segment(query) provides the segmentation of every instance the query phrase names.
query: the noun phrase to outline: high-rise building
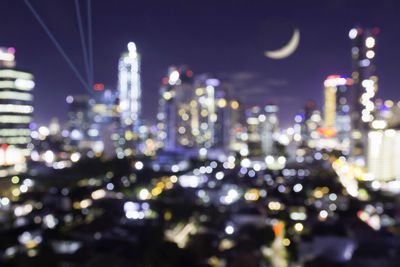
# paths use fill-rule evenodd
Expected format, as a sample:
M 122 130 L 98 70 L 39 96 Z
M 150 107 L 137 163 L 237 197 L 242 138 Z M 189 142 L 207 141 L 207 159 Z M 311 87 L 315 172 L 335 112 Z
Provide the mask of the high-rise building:
M 177 67 L 173 66 L 169 68 L 167 77 L 163 78 L 160 90 L 159 111 L 157 115 L 159 132 L 158 137 L 159 143 L 158 147 L 161 147 L 166 150 L 173 150 L 182 147 L 195 147 L 196 138 L 200 133 L 199 126 L 198 102 L 194 99 L 195 93 L 193 81 L 193 72 L 185 66 Z
M 11 47 L 7 48 L 1 47 L 0 50 L 0 176 L 4 176 L 26 170 L 26 166 L 25 162 L 32 149 L 29 145 L 31 141 L 31 131 L 29 126 L 32 121 L 33 105 L 33 98 L 32 91 L 35 85 L 32 74 L 15 68 L 15 49 Z
M 229 104 L 230 117 L 229 126 L 229 140 L 228 149 L 232 151 L 239 152 L 244 150 L 247 151 L 247 142 L 248 136 L 246 131 L 245 114 L 244 106 L 237 99 L 233 99 L 228 102 Z
M 94 152 L 102 153 L 105 155 L 111 156 L 115 155 L 115 149 L 117 146 L 117 141 L 112 138 L 119 128 L 120 124 L 119 117 L 118 99 L 117 92 L 114 90 L 105 88 L 103 84 L 95 84 L 94 87 L 95 91 L 88 103 L 89 105 L 89 115 L 90 123 L 88 131 L 88 135 L 90 142 L 90 146 Z
M 266 155 L 274 155 L 276 154 L 275 143 L 275 135 L 278 133 L 279 129 L 278 113 L 279 109 L 278 105 L 275 103 L 269 103 L 264 106 L 265 115 L 263 116 L 259 116 L 260 123 L 265 121 L 264 125 L 265 129 L 262 135 L 262 142 L 261 140 L 263 154 Z
M 196 77 L 194 82 L 196 87 L 194 101 L 198 103 L 197 110 L 199 121 L 199 136 L 196 140 L 196 145 L 200 147 L 211 148 L 220 148 L 224 149 L 228 148 L 231 124 L 232 111 L 228 104 L 230 97 L 230 88 L 228 84 L 224 84 L 218 79 L 206 74 L 203 74 Z
M 366 158 L 366 145 L 368 141 L 367 132 L 368 132 L 369 124 L 374 119 L 373 115 L 374 107 L 373 99 L 378 88 L 377 83 L 378 78 L 375 75 L 375 57 L 376 36 L 379 32 L 379 28 L 365 29 L 358 27 L 350 30 L 349 37 L 352 41 L 352 48 L 351 50 L 353 62 L 353 70 L 352 77 L 354 81 L 353 107 L 351 112 L 352 124 L 352 156 L 355 158 Z
M 371 174 L 373 178 L 381 180 L 391 180 L 400 177 L 400 165 L 398 164 L 398 160 L 400 157 L 400 131 L 393 129 L 388 129 L 384 130 L 373 130 L 368 133 L 368 144 L 367 171 Z
M 70 133 L 68 141 L 71 150 L 78 150 L 82 151 L 89 150 L 99 154 L 114 155 L 116 147 L 122 146 L 119 141 L 126 141 L 122 138 L 114 138 L 114 133 L 116 133 L 119 127 L 119 117 L 117 97 L 117 93 L 115 90 L 105 89 L 103 84 L 95 84 L 92 96 L 81 95 L 69 96 L 66 99 L 69 106 L 68 119 L 68 128 Z
M 119 102 L 121 125 L 124 129 L 128 129 L 137 133 L 141 123 L 141 82 L 140 75 L 141 77 L 140 64 L 140 55 L 137 51 L 135 43 L 131 42 L 128 45 L 128 52 L 123 53 L 119 61 L 118 70 L 119 68 L 118 80 Z
M 333 130 L 339 143 L 346 141 L 347 143 L 349 142 L 351 126 L 350 108 L 349 93 L 349 86 L 353 85 L 353 80 L 344 76 L 332 75 L 328 76 L 324 83 L 325 89 L 324 114 L 325 122 L 325 126 L 327 130 Z
M 247 142 L 248 146 L 248 155 L 252 157 L 259 157 L 263 155 L 262 146 L 262 140 L 263 134 L 265 130 L 264 126 L 266 118 L 260 106 L 256 105 L 257 106 L 252 106 L 247 108 L 245 112 L 247 127 L 247 132 L 248 138 Z
M 309 142 L 311 138 L 311 132 L 317 128 L 315 123 L 314 122 L 311 118 L 313 114 L 316 109 L 316 103 L 312 100 L 307 100 L 304 105 L 303 111 L 304 115 L 304 120 L 301 126 L 301 134 L 303 142 L 309 146 Z
M 231 113 L 229 103 L 229 86 L 223 84 L 217 79 L 205 74 L 199 75 L 193 78 L 193 72 L 185 66 L 179 67 L 169 67 L 168 76 L 163 79 L 163 84 L 160 89 L 159 111 L 157 116 L 158 120 L 158 147 L 162 147 L 166 150 L 173 150 L 179 148 L 227 148 L 229 145 Z
M 68 121 L 67 126 L 69 133 L 69 137 L 70 138 L 66 139 L 67 145 L 66 149 L 71 150 L 82 149 L 82 146 L 85 141 L 88 140 L 88 131 L 90 127 L 91 122 L 89 116 L 89 96 L 85 95 L 76 95 L 72 96 L 70 95 L 66 97 L 66 101 L 68 105 Z
M 247 126 L 246 129 L 246 139 L 248 148 L 248 154 L 251 157 L 256 157 L 272 155 L 276 155 L 276 146 L 275 138 L 279 131 L 278 126 L 278 112 L 279 108 L 276 103 L 268 103 L 263 107 L 257 105 L 248 107 L 245 111 L 246 121 Z M 240 153 L 243 156 L 248 156 L 242 153 L 243 151 L 242 149 Z
M 215 127 L 217 119 L 216 110 L 216 87 L 220 85 L 220 81 L 216 79 L 210 79 L 208 75 L 203 74 L 195 78 L 194 84 L 195 88 L 195 93 L 194 98 L 190 101 L 190 105 L 192 113 L 192 133 L 194 134 L 195 142 L 195 146 L 197 146 L 209 148 L 213 146 L 215 142 Z
M 235 122 L 234 117 L 234 112 L 235 112 L 229 104 L 231 97 L 230 93 L 231 91 L 229 86 L 221 86 L 223 85 L 215 87 L 215 108 L 216 120 L 214 123 L 214 135 L 213 146 L 216 147 L 227 149 L 229 148 L 231 131 L 234 127 Z

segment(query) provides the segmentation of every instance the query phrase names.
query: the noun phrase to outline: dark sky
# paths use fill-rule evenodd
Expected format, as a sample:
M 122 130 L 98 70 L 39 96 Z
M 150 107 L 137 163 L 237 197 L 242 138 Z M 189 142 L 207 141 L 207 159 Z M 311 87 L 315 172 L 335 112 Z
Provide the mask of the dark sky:
M 307 99 L 315 99 L 321 108 L 323 92 L 322 84 L 325 77 L 331 74 L 351 75 L 349 30 L 355 25 L 366 27 L 377 26 L 381 28 L 377 46 L 377 75 L 379 79 L 379 96 L 385 99 L 400 100 L 398 85 L 400 54 L 400 0 L 373 1 L 361 0 L 309 1 L 295 0 L 291 1 L 209 0 L 156 0 L 93 0 L 93 28 L 95 81 L 115 87 L 117 83 L 117 67 L 119 55 L 126 49 L 127 42 L 134 41 L 142 55 L 142 78 L 144 102 L 144 119 L 155 122 L 159 83 L 171 64 L 187 64 L 197 73 L 209 72 L 221 77 L 235 77 L 238 82 L 236 93 L 246 98 L 250 104 L 278 101 L 281 109 L 280 118 L 283 126 L 288 125 Z M 86 92 L 25 5 L 23 0 L 1 0 L 0 19 L 0 46 L 15 46 L 18 67 L 33 72 L 36 80 L 35 99 L 35 119 L 42 124 L 55 116 L 66 121 L 66 96 L 70 94 L 82 94 Z M 83 74 L 83 61 L 73 0 L 30 0 L 33 5 Z M 295 53 L 288 58 L 281 60 L 268 59 L 263 54 L 263 50 L 280 48 L 290 39 L 294 27 L 300 28 L 301 36 L 300 45 Z M 85 0 L 80 0 L 84 11 Z

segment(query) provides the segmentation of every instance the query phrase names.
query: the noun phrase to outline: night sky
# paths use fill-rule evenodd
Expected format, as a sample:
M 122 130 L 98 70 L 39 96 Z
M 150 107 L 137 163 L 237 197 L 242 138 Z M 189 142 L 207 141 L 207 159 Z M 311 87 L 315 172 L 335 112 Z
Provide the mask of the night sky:
M 155 122 L 159 83 L 166 74 L 168 66 L 175 64 L 185 64 L 190 66 L 195 74 L 207 72 L 236 82 L 235 94 L 244 97 L 249 104 L 262 104 L 268 101 L 277 101 L 280 105 L 281 126 L 288 126 L 307 99 L 315 99 L 321 109 L 323 93 L 323 80 L 330 74 L 351 75 L 350 41 L 347 32 L 355 25 L 370 27 L 377 26 L 381 28 L 376 49 L 379 90 L 378 96 L 384 99 L 400 100 L 398 85 L 400 54 L 400 0 L 374 1 L 354 1 L 348 0 L 320 1 L 256 1 L 244 0 L 230 1 L 148 0 L 144 1 L 122 0 L 92 0 L 95 82 L 101 82 L 113 88 L 117 86 L 117 68 L 119 55 L 126 50 L 126 43 L 134 40 L 142 57 L 142 83 L 144 107 L 143 116 L 149 122 Z M 0 46 L 15 46 L 18 68 L 28 70 L 35 75 L 35 120 L 40 123 L 45 123 L 55 116 L 65 123 L 67 107 L 65 97 L 71 94 L 85 94 L 86 90 L 81 85 L 22 0 L 1 0 L 0 17 Z M 30 0 L 80 71 L 84 74 L 83 61 L 74 4 L 73 0 Z M 288 58 L 281 60 L 268 59 L 262 53 L 268 49 L 276 49 L 286 44 L 290 38 L 294 27 L 299 28 L 301 35 L 300 45 L 295 53 Z M 83 12 L 86 1 L 81 0 Z

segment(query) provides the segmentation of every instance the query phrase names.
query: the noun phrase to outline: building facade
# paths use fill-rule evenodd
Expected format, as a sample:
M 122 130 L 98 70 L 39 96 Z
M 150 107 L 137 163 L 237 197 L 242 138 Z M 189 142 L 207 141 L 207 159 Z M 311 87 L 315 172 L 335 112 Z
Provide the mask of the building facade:
M 331 129 L 335 132 L 338 143 L 341 144 L 346 141 L 347 147 L 350 141 L 351 122 L 350 109 L 350 89 L 353 84 L 353 80 L 344 76 L 332 75 L 328 76 L 324 83 L 325 89 L 324 93 L 325 97 L 324 106 L 324 116 L 325 126 L 327 129 Z
M 26 170 L 26 158 L 30 155 L 32 148 L 29 144 L 31 143 L 31 131 L 29 126 L 32 121 L 33 109 L 33 98 L 32 91 L 35 85 L 32 74 L 28 72 L 19 70 L 15 68 L 15 49 L 11 47 L 7 48 L 1 47 L 0 50 L 0 146 L 0 176 L 4 176 L 20 172 Z
M 229 101 L 229 86 L 225 86 L 217 79 L 205 74 L 198 75 L 194 77 L 192 70 L 185 66 L 175 67 L 169 67 L 168 76 L 163 79 L 163 83 L 160 89 L 159 111 L 157 115 L 159 132 L 158 135 L 158 147 L 167 150 L 173 150 L 181 148 L 191 149 L 192 148 L 227 148 L 229 145 L 231 115 Z
M 376 44 L 376 38 L 379 32 L 379 28 L 365 29 L 358 27 L 350 30 L 349 37 L 352 41 L 352 47 L 351 51 L 353 64 L 352 78 L 354 82 L 353 88 L 354 88 L 352 111 L 351 110 L 352 128 L 352 134 L 351 152 L 354 159 L 360 159 L 362 163 L 366 157 L 367 150 L 366 145 L 368 141 L 368 135 L 369 123 L 374 120 L 373 112 L 375 108 L 373 100 L 378 89 L 375 63 L 376 56 L 375 52 Z
M 128 45 L 128 52 L 123 53 L 119 61 L 118 70 L 118 81 L 119 103 L 121 126 L 126 129 L 129 129 L 137 133 L 141 123 L 141 83 L 140 60 L 140 55 L 137 51 L 135 43 L 131 42 Z

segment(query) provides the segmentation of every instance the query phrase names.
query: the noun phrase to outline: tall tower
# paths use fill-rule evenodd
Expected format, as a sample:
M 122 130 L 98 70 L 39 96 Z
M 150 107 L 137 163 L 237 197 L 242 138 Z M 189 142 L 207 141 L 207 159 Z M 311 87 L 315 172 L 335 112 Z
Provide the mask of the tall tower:
M 31 149 L 28 144 L 31 142 L 31 131 L 28 125 L 32 122 L 33 104 L 33 98 L 32 91 L 35 85 L 33 79 L 33 75 L 27 72 L 15 69 L 15 49 L 11 47 L 9 48 L 0 47 L 0 146 L 0 176 L 4 176 L 20 172 L 26 170 L 25 158 L 30 156 Z
M 257 106 L 251 106 L 246 108 L 245 112 L 247 128 L 248 140 L 247 139 L 248 147 L 248 155 L 251 157 L 257 157 L 262 156 L 263 148 L 262 143 L 264 128 L 266 117 L 263 113 L 264 113 L 261 107 L 256 105 Z
M 260 123 L 265 121 L 265 128 L 262 135 L 262 141 L 261 141 L 263 153 L 265 155 L 274 155 L 276 151 L 275 152 L 274 146 L 275 142 L 274 141 L 275 135 L 278 131 L 278 124 L 279 126 L 278 115 L 279 108 L 277 104 L 278 103 L 267 103 L 264 108 L 265 114 L 264 116 L 259 116 Z
M 349 86 L 353 85 L 353 80 L 344 76 L 332 75 L 328 76 L 324 83 L 325 91 L 324 111 L 325 113 L 325 127 L 335 129 L 339 143 L 341 143 L 346 140 L 349 141 L 349 135 L 351 128 L 350 110 L 349 93 Z
M 309 141 L 311 140 L 311 134 L 312 130 L 315 130 L 315 124 L 311 119 L 312 116 L 316 108 L 316 103 L 312 100 L 307 100 L 303 108 L 304 118 L 301 125 L 301 134 L 303 142 L 304 142 L 309 145 Z
M 221 83 L 219 79 L 213 78 L 207 74 L 197 75 L 194 79 L 192 70 L 184 66 L 176 67 L 169 67 L 168 76 L 163 78 L 163 83 L 160 89 L 159 111 L 157 115 L 158 123 L 158 147 L 167 150 L 173 150 L 177 148 L 226 148 L 229 143 L 230 111 L 227 98 L 229 91 L 229 86 Z
M 199 129 L 198 102 L 194 100 L 194 95 L 193 72 L 185 66 L 177 67 L 171 66 L 168 71 L 168 77 L 163 78 L 162 85 L 160 89 L 159 111 L 157 116 L 158 120 L 158 126 L 159 130 L 158 137 L 160 144 L 159 146 L 167 150 L 173 150 L 179 147 L 195 147 L 196 137 L 200 134 Z
M 136 133 L 137 133 L 140 125 L 141 113 L 141 102 L 140 59 L 140 55 L 137 51 L 135 43 L 131 42 L 128 45 L 128 53 L 123 53 L 119 61 L 119 73 L 118 86 L 120 103 L 119 104 L 121 120 L 121 124 L 124 129 L 129 129 Z
M 351 113 L 352 121 L 352 154 L 354 158 L 365 157 L 367 138 L 367 132 L 369 128 L 369 123 L 373 121 L 374 118 L 372 114 L 374 107 L 373 99 L 378 88 L 377 83 L 378 79 L 375 75 L 375 55 L 376 37 L 379 32 L 379 28 L 370 29 L 354 28 L 350 30 L 349 37 L 352 41 L 352 51 L 353 70 L 352 77 L 354 81 L 353 109 Z

